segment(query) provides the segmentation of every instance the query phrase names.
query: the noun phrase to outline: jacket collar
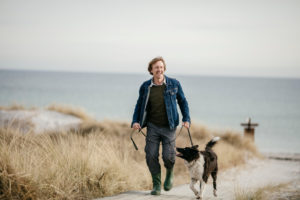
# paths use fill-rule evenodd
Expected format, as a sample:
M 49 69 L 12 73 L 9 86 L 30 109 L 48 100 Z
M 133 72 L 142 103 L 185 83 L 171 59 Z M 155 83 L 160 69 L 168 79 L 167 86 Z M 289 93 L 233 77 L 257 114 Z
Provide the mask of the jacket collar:
M 167 79 L 166 81 L 167 77 L 168 76 L 164 75 L 164 79 L 163 84 L 167 85 Z M 149 79 L 151 80 L 150 87 L 153 87 L 151 86 L 156 85 L 153 80 L 153 78 Z
M 167 85 L 172 85 L 172 82 L 171 82 L 169 77 L 165 75 L 164 76 L 164 84 Z M 153 83 L 153 78 L 151 78 L 148 83 L 149 83 L 149 86 L 151 87 L 156 84 Z

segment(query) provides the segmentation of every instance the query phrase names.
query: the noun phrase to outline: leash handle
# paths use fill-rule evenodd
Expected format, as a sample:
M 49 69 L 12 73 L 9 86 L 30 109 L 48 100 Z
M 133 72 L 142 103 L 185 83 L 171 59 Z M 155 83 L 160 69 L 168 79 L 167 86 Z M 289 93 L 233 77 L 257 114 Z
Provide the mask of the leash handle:
M 131 136 L 131 140 L 136 150 L 138 150 L 138 148 L 132 137 Z
M 131 134 L 130 138 L 136 150 L 138 150 L 138 148 L 136 144 L 133 139 L 133 134 L 135 131 L 134 129 L 131 133 Z M 140 132 L 146 137 L 145 133 L 141 130 L 143 129 L 139 129 L 139 133 Z
M 138 148 L 136 144 L 133 139 L 133 134 L 135 131 L 134 129 L 131 133 L 130 138 L 136 150 L 138 150 Z
M 186 128 L 188 131 L 189 138 L 191 143 L 191 146 L 193 146 L 192 138 L 190 133 L 190 129 L 188 128 Z M 182 125 L 180 130 L 179 133 L 176 138 L 179 136 L 182 130 L 182 128 L 185 126 Z
M 192 140 L 192 139 L 189 128 L 187 128 L 189 137 L 190 138 L 191 146 L 193 147 L 194 146 Z
M 146 134 L 141 130 L 143 129 L 139 129 L 139 133 L 140 131 L 146 138 Z

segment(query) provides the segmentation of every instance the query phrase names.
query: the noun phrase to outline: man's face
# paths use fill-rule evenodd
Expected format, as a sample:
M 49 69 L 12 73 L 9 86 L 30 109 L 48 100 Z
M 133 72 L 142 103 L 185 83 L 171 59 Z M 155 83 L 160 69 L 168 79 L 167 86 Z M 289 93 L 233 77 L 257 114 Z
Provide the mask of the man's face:
M 152 65 L 152 69 L 151 71 L 153 75 L 153 77 L 160 78 L 162 78 L 164 74 L 164 65 L 162 61 L 158 61 Z

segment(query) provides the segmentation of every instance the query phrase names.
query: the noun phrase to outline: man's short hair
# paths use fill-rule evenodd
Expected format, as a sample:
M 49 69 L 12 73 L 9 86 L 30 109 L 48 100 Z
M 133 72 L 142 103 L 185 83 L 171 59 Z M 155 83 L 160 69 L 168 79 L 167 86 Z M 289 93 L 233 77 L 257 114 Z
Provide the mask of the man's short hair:
M 148 69 L 149 73 L 152 75 L 154 74 L 151 72 L 152 68 L 152 65 L 159 61 L 162 61 L 164 65 L 164 70 L 166 70 L 166 65 L 164 60 L 163 57 L 159 56 L 154 58 L 149 62 Z

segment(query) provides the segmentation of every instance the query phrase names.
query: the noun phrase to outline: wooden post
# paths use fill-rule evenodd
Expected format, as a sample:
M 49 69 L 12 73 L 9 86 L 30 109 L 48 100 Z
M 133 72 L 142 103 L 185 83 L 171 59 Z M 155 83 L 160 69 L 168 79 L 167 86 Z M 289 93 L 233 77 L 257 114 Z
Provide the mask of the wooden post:
M 254 142 L 255 138 L 255 128 L 253 128 L 259 125 L 256 123 L 251 123 L 251 118 L 248 118 L 246 121 L 246 123 L 241 123 L 241 126 L 245 127 L 244 130 L 244 136 L 247 137 L 251 138 Z

